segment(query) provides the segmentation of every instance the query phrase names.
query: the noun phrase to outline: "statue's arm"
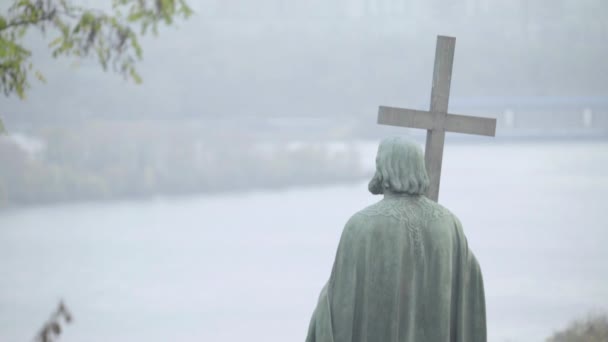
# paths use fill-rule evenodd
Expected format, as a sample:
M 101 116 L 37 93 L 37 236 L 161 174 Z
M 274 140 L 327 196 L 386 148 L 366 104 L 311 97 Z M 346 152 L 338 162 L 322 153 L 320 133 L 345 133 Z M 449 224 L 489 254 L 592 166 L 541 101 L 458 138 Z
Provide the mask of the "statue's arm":
M 462 225 L 458 218 L 454 216 L 456 230 L 457 242 L 461 257 L 461 268 L 463 272 L 462 283 L 459 288 L 464 292 L 462 296 L 461 308 L 468 318 L 466 321 L 461 321 L 460 333 L 462 341 L 481 342 L 485 342 L 487 338 L 486 325 L 485 297 L 483 279 L 481 269 L 478 261 L 474 254 L 469 247 L 468 242 L 463 231 Z

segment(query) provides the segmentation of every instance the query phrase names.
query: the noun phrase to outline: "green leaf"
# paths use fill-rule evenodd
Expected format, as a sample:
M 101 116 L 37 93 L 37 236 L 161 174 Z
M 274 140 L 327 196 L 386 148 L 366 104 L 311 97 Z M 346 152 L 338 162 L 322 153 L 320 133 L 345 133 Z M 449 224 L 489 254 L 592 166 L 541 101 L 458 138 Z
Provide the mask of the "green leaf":
M 49 43 L 48 47 L 53 47 L 58 45 L 62 43 L 63 41 L 63 37 L 59 36 L 61 37 L 58 37 Z
M 35 71 L 35 76 L 40 82 L 45 83 L 46 83 L 46 79 L 43 74 L 39 71 L 37 71 L 39 70 Z
M 0 134 L 6 134 L 7 132 L 3 123 L 0 117 Z
M 140 46 L 138 41 L 136 35 L 132 34 L 130 38 L 131 38 L 131 44 L 134 50 L 135 50 L 136 56 L 140 59 L 142 59 L 143 53 L 142 47 Z
M 140 75 L 135 71 L 134 67 L 131 67 L 129 71 L 130 76 L 132 77 L 136 84 L 141 84 L 143 81 Z
M 21 100 L 26 100 L 25 90 L 21 86 L 17 85 L 16 87 L 16 91 L 18 96 Z
M 129 22 L 134 22 L 140 19 L 144 16 L 144 12 L 142 11 L 138 12 L 132 13 L 127 17 L 127 19 Z
M 88 25 L 88 24 L 93 22 L 95 18 L 95 16 L 90 12 L 86 12 L 82 15 L 81 19 L 81 23 L 84 25 Z
M 141 28 L 141 35 L 145 35 L 147 32 L 147 30 L 149 25 L 150 24 L 146 21 L 142 23 Z

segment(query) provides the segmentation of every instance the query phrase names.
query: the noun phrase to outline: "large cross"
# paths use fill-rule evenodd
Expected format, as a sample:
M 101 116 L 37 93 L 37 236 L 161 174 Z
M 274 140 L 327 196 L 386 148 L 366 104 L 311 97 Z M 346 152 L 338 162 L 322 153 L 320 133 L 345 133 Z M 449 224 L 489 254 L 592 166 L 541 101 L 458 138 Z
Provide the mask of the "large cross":
M 425 162 L 430 181 L 427 197 L 435 201 L 438 200 L 443 151 L 446 131 L 491 136 L 495 136 L 496 119 L 451 114 L 447 113 L 455 45 L 455 37 L 438 36 L 436 48 L 431 97 L 430 110 L 424 111 L 380 106 L 378 116 L 378 124 L 427 129 L 425 153 Z

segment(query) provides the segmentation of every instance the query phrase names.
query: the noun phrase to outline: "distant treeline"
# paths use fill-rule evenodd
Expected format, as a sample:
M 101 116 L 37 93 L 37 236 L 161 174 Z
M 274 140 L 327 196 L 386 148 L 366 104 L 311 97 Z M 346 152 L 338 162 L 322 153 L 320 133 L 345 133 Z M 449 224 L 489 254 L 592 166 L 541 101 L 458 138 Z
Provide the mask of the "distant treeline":
M 15 206 L 69 201 L 98 200 L 202 193 L 342 182 L 357 180 L 364 176 L 358 152 L 351 147 L 317 143 L 283 143 L 258 141 L 233 135 L 228 132 L 215 131 L 202 127 L 202 123 L 154 121 L 115 121 L 40 127 L 23 134 L 14 132 L 0 139 L 0 206 Z

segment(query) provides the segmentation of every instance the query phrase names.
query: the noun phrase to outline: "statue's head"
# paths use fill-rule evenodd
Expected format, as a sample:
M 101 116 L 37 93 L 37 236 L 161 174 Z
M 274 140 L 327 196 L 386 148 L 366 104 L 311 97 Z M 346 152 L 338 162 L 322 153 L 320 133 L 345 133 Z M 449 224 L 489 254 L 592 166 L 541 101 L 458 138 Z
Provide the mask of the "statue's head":
M 429 184 L 429 179 L 426 171 L 423 152 L 418 145 L 403 138 L 397 137 L 382 140 L 378 149 L 376 160 L 376 171 L 368 186 L 369 190 L 372 194 L 383 194 L 389 192 L 391 193 L 417 195 L 425 194 Z

